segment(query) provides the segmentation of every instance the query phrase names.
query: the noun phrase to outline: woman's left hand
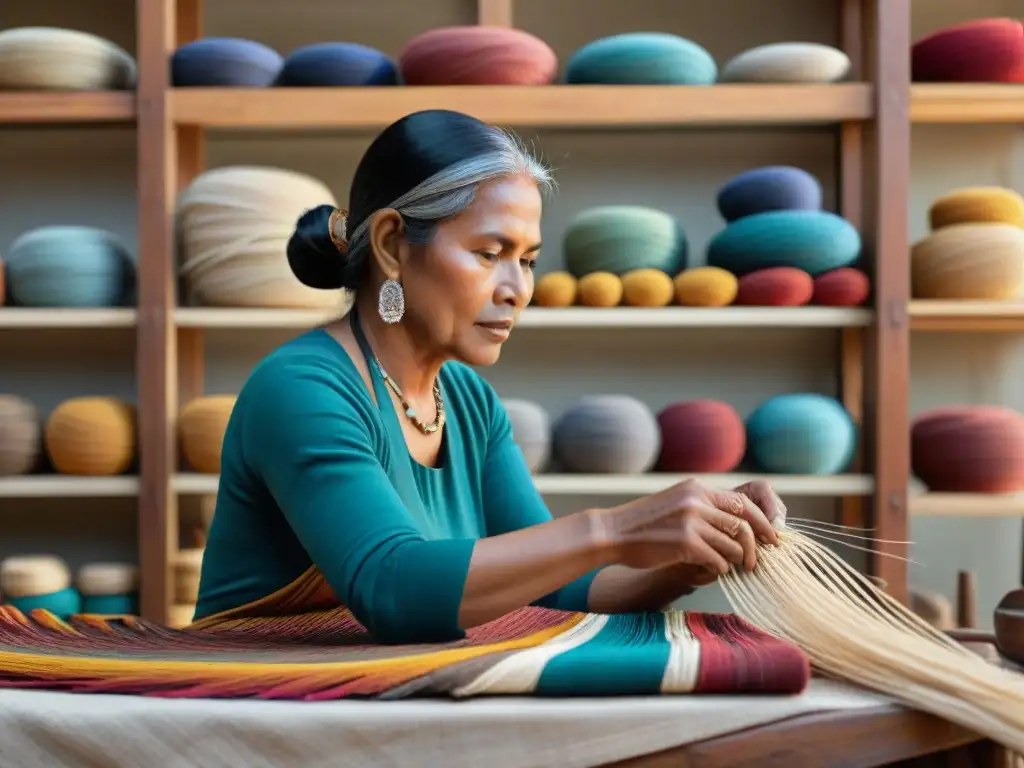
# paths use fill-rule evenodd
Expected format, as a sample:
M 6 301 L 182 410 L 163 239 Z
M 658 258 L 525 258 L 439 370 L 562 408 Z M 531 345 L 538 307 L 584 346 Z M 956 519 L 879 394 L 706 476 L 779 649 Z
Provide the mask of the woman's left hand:
M 760 510 L 772 525 L 777 528 L 784 527 L 787 508 L 768 482 L 761 480 L 752 480 L 731 490 L 742 495 Z M 718 574 L 703 567 L 686 564 L 668 566 L 673 572 L 672 578 L 682 585 L 694 589 L 712 584 L 718 579 Z

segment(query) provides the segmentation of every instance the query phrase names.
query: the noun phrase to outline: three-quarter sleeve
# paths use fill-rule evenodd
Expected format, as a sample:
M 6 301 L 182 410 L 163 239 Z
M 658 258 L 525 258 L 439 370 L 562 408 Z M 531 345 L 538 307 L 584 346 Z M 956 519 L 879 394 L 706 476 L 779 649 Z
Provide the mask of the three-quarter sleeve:
M 380 459 L 384 438 L 374 424 L 373 404 L 366 393 L 320 358 L 313 356 L 259 371 L 248 382 L 242 430 L 246 463 L 258 473 L 307 553 L 336 595 L 380 643 L 444 642 L 465 636 L 458 617 L 475 541 L 471 539 L 426 540 L 395 490 Z
M 515 442 L 510 421 L 506 411 L 497 396 L 493 394 L 490 405 L 490 432 L 487 445 L 482 484 L 483 503 L 488 536 L 498 535 L 551 521 L 552 516 L 542 497 L 536 488 L 521 449 Z M 594 570 L 538 600 L 533 605 L 570 611 L 587 611 L 589 590 L 598 570 Z

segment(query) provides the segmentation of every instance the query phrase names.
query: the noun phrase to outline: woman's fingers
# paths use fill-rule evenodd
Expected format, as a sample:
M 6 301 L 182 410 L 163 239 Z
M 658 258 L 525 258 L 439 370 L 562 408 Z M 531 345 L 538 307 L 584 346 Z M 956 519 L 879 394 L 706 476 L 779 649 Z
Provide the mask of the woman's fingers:
M 711 526 L 706 526 L 704 531 L 700 532 L 687 542 L 690 551 L 687 559 L 694 565 L 702 567 L 718 575 L 723 575 L 729 572 L 731 567 L 727 559 L 720 554 L 713 546 L 706 541 L 703 535 Z
M 726 553 L 715 544 L 720 544 L 723 538 L 733 545 L 739 545 L 741 552 L 741 557 L 733 561 L 739 564 L 743 564 L 748 570 L 756 567 L 757 557 L 757 547 L 752 526 L 742 516 L 714 507 L 708 506 L 703 512 L 702 517 L 713 529 L 714 533 L 719 533 L 722 538 L 713 535 L 709 541 L 719 552 Z
M 726 513 L 744 520 L 752 530 L 757 539 L 769 544 L 778 544 L 778 535 L 765 512 L 758 505 L 755 501 L 743 493 L 735 491 L 728 491 L 708 490 L 708 499 L 716 507 Z
M 750 553 L 745 548 L 739 541 L 716 527 L 709 522 L 701 532 L 702 537 L 711 547 L 731 563 L 748 568 L 754 567 L 751 563 L 751 554 L 755 557 L 752 563 L 756 564 L 756 553 Z
M 785 505 L 770 484 L 762 480 L 755 480 L 742 485 L 734 490 L 749 499 L 762 511 L 769 522 L 775 524 L 779 519 L 784 523 L 787 511 Z M 781 525 L 773 526 L 773 530 L 777 530 Z

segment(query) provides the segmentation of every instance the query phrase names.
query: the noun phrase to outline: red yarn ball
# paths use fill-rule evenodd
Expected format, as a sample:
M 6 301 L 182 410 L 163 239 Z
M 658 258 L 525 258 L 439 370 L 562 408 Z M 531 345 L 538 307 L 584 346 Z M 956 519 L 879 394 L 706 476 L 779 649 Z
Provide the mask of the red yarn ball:
M 994 18 L 968 22 L 943 29 L 923 38 L 912 46 L 912 79 L 918 82 L 981 82 L 1014 83 L 1024 82 L 1024 27 L 1019 20 L 1008 18 Z
M 933 491 L 944 492 L 1005 493 L 1024 490 L 1024 416 L 1010 409 L 992 406 L 962 406 L 936 409 L 923 413 L 915 419 L 911 429 L 911 456 L 913 473 Z
M 743 420 L 732 406 L 708 399 L 670 404 L 658 414 L 658 421 L 662 437 L 662 445 L 657 467 L 660 471 L 678 473 L 724 473 L 732 470 L 742 461 L 746 448 L 746 432 Z
M 414 86 L 473 85 L 549 85 L 556 76 L 558 64 L 554 51 L 542 40 L 524 31 L 507 28 L 480 26 L 458 26 L 433 29 L 411 39 L 399 55 L 399 64 L 405 84 Z
M 842 307 L 854 307 L 862 305 L 867 299 L 870 293 L 870 281 L 866 274 L 853 268 L 845 267 L 824 273 L 814 278 L 812 303 L 823 306 Z
M 737 297 L 734 303 L 738 305 L 755 306 L 800 306 L 809 303 L 812 297 L 814 285 L 813 280 L 809 274 L 799 269 L 791 267 L 775 267 L 755 271 L 739 278 Z

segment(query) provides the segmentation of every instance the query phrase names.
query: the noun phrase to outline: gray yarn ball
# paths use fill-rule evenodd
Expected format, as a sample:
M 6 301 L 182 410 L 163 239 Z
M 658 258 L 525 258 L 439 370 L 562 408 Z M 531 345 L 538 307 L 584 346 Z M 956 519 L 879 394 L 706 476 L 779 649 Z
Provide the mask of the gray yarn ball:
M 550 420 L 547 413 L 539 404 L 526 400 L 511 399 L 502 401 L 512 426 L 513 438 L 522 451 L 530 472 L 535 473 L 543 469 L 550 456 L 551 444 L 551 435 Z
M 644 473 L 652 468 L 660 452 L 661 436 L 656 416 L 645 404 L 633 397 L 623 395 L 586 396 L 558 419 L 553 432 L 553 450 L 561 466 L 568 472 L 627 474 Z

